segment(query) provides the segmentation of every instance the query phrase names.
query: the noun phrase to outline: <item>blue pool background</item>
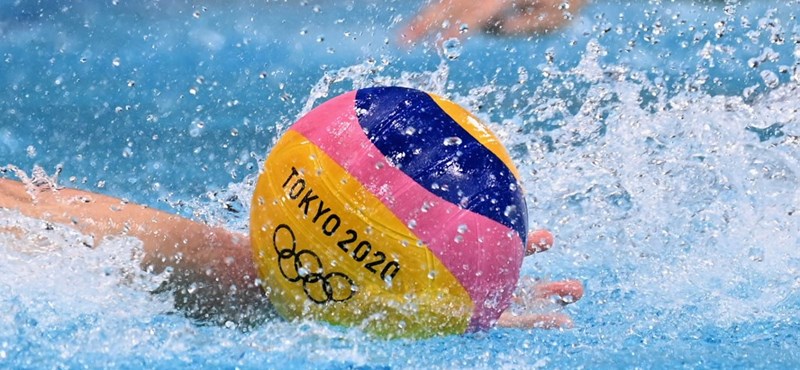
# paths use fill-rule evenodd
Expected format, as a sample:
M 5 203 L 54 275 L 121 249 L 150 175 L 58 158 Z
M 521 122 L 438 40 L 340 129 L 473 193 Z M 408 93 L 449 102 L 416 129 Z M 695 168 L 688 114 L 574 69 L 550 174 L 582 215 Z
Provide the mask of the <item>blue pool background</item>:
M 462 45 L 397 47 L 397 31 L 421 4 L 401 1 L 284 2 L 198 2 L 0 1 L 0 165 L 9 163 L 30 171 L 36 164 L 51 172 L 61 163 L 63 184 L 106 193 L 244 230 L 250 181 L 277 134 L 313 103 L 355 87 L 392 83 L 425 88 L 447 96 L 470 108 L 490 123 L 511 150 L 524 175 L 532 226 L 551 228 L 559 238 L 554 249 L 525 263 L 523 274 L 551 279 L 578 278 L 586 284 L 587 296 L 564 311 L 572 315 L 577 327 L 564 331 L 496 329 L 483 333 L 418 341 L 372 339 L 355 330 L 271 319 L 252 328 L 196 322 L 175 310 L 168 296 L 149 294 L 160 279 L 140 272 L 130 257 L 137 243 L 120 238 L 95 251 L 71 247 L 80 236 L 65 230 L 45 235 L 36 222 L 5 212 L 3 222 L 27 226 L 36 240 L 0 239 L 0 368 L 96 367 L 391 368 L 681 368 L 792 368 L 800 365 L 800 279 L 798 163 L 799 4 L 793 1 L 597 3 L 589 5 L 568 28 L 551 36 L 528 38 L 475 37 Z M 243 212 L 222 211 L 224 201 Z

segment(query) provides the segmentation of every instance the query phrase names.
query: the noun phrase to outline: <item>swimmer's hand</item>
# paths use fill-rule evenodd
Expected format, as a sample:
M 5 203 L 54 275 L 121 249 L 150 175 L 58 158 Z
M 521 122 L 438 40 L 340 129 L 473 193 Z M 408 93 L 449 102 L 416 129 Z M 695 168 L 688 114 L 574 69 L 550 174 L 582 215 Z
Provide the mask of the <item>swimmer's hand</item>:
M 476 30 L 502 35 L 544 33 L 554 30 L 564 25 L 587 1 L 583 0 L 435 0 L 423 10 L 401 31 L 401 37 L 405 43 L 415 43 L 440 29 L 442 41 L 455 37 L 460 37 L 467 33 Z
M 573 324 L 571 319 L 568 315 L 561 312 L 556 312 L 558 308 L 577 301 L 582 297 L 584 292 L 582 282 L 575 280 L 569 280 L 548 282 L 528 277 L 522 277 L 517 289 L 512 298 L 512 307 L 501 315 L 497 322 L 499 327 L 524 328 L 541 328 L 546 329 L 571 328 Z M 526 249 L 527 256 L 548 250 L 553 245 L 553 235 L 547 230 L 537 230 L 529 234 Z

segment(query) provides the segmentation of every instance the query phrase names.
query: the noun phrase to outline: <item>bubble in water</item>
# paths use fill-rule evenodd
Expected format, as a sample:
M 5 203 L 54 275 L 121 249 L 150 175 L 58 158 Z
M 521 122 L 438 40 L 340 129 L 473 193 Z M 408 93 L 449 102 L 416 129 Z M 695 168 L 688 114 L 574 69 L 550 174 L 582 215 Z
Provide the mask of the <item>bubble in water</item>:
M 445 57 L 451 60 L 454 60 L 459 58 L 461 54 L 462 50 L 462 46 L 460 42 L 457 38 L 452 38 L 445 41 L 442 45 L 442 50 Z
M 748 252 L 748 255 L 751 260 L 755 262 L 763 262 L 764 260 L 765 252 L 763 248 L 757 247 L 751 247 Z
M 773 72 L 768 70 L 765 70 L 760 73 L 760 75 L 766 86 L 773 89 L 778 87 L 780 82 L 780 81 L 777 75 Z

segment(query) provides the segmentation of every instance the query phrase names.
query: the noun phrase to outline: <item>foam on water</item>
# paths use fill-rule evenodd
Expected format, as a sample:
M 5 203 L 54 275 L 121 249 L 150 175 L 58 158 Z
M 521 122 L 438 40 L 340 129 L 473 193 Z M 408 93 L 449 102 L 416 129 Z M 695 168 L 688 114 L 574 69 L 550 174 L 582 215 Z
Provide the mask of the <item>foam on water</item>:
M 747 11 L 758 4 L 743 5 L 720 18 L 728 23 L 718 26 L 713 22 L 666 23 L 698 16 L 698 5 L 686 3 L 663 10 L 662 29 L 646 26 L 636 41 L 668 41 L 665 33 L 687 33 L 686 46 L 677 41 L 663 71 L 650 69 L 657 53 L 635 53 L 609 61 L 609 48 L 618 47 L 614 34 L 628 35 L 614 15 L 616 4 L 594 17 L 593 28 L 573 32 L 611 31 L 586 43 L 575 63 L 559 63 L 555 51 L 540 64 L 518 63 L 508 84 L 491 78 L 470 88 L 452 76 L 463 57 L 450 43 L 436 68 L 407 70 L 387 57 L 324 72 L 292 110 L 302 113 L 337 93 L 374 84 L 412 86 L 447 96 L 480 115 L 509 147 L 524 177 L 532 226 L 552 229 L 557 236 L 556 248 L 526 261 L 522 274 L 550 279 L 579 278 L 586 284 L 587 295 L 564 311 L 574 316 L 577 328 L 567 331 L 526 331 L 497 329 L 484 333 L 419 341 L 382 341 L 369 338 L 356 329 L 335 328 L 316 323 L 288 323 L 275 318 L 254 326 L 213 324 L 188 318 L 168 294 L 152 294 L 167 277 L 148 274 L 139 270 L 140 242 L 126 238 L 107 240 L 94 248 L 86 248 L 87 236 L 0 209 L 0 230 L 22 231 L 0 235 L 0 367 L 95 367 L 182 366 L 267 367 L 554 368 L 597 367 L 766 367 L 797 366 L 800 325 L 800 121 L 798 115 L 800 50 L 775 40 L 796 38 L 796 24 L 772 10 Z M 255 173 L 240 174 L 230 186 L 171 203 L 178 212 L 245 231 Z M 0 126 L 0 154 L 17 153 L 29 144 L 12 130 Z M 231 39 L 223 35 L 198 32 L 189 36 L 215 48 Z M 743 67 L 753 71 L 730 83 L 725 74 Z M 714 33 L 737 34 L 743 41 L 722 42 Z M 262 162 L 263 154 L 242 153 L 242 161 Z M 275 119 L 280 132 L 291 119 Z M 733 32 L 729 28 L 746 27 L 748 32 Z
M 142 271 L 137 262 L 141 255 L 141 242 L 131 238 L 116 238 L 102 241 L 94 250 L 95 241 L 69 228 L 28 218 L 14 211 L 0 209 L 0 260 L 0 269 L 3 273 L 0 289 L 3 293 L 0 308 L 3 323 L 0 327 L 0 357 L 14 366 L 22 366 L 29 361 L 29 365 L 49 366 L 40 361 L 48 360 L 52 366 L 90 348 L 100 353 L 131 356 L 141 349 L 136 344 L 152 334 L 146 325 L 158 320 L 158 316 L 173 310 L 169 300 L 159 299 L 148 293 L 159 285 L 162 278 Z M 108 335 L 118 330 L 128 341 L 113 340 Z
M 556 128 L 525 136 L 511 146 L 524 147 L 519 157 L 529 177 L 527 190 L 534 196 L 532 218 L 563 235 L 562 243 L 573 253 L 571 265 L 579 270 L 603 271 L 601 280 L 612 279 L 615 283 L 607 287 L 594 276 L 587 279 L 591 290 L 614 289 L 627 296 L 625 306 L 640 304 L 639 314 L 659 309 L 668 312 L 692 312 L 693 319 L 728 326 L 747 320 L 790 318 L 797 313 L 780 310 L 797 285 L 798 240 L 800 220 L 794 212 L 799 195 L 797 187 L 798 153 L 797 137 L 790 135 L 766 138 L 754 129 L 765 125 L 796 126 L 798 118 L 793 112 L 799 87 L 792 81 L 747 104 L 741 96 L 711 96 L 701 92 L 657 93 L 653 101 L 642 104 L 651 82 L 633 77 L 634 73 L 607 66 L 607 77 L 597 77 L 601 67 L 593 63 L 591 44 L 580 66 L 566 73 L 580 80 L 590 79 L 591 86 L 574 99 L 583 102 L 575 115 L 568 117 Z M 697 322 L 664 317 L 681 330 Z M 532 111 L 547 111 L 548 103 L 533 107 Z M 517 120 L 509 128 L 519 127 Z

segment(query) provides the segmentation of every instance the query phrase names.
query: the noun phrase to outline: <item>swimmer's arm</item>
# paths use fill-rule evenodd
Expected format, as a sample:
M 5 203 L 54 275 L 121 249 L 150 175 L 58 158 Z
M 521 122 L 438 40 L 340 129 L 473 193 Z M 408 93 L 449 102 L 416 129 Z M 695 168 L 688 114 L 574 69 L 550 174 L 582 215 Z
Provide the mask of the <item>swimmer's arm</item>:
M 547 33 L 561 27 L 567 23 L 570 14 L 575 14 L 589 1 L 585 0 L 486 0 L 482 1 L 468 0 L 437 0 L 424 7 L 416 17 L 401 30 L 401 37 L 408 43 L 415 43 L 430 35 L 440 33 L 441 40 L 447 40 L 454 37 L 463 38 L 465 32 L 486 31 L 501 35 Z M 469 27 L 464 29 L 463 24 Z
M 27 216 L 67 226 L 93 237 L 95 246 L 107 237 L 120 236 L 132 236 L 143 242 L 144 255 L 141 264 L 144 269 L 159 273 L 168 268 L 183 282 L 205 282 L 224 290 L 234 286 L 241 291 L 255 292 L 259 289 L 254 283 L 256 274 L 247 235 L 231 232 L 224 229 L 192 221 L 182 217 L 104 195 L 72 189 L 44 190 L 37 194 L 35 203 L 21 182 L 0 178 L 0 207 L 16 210 Z

